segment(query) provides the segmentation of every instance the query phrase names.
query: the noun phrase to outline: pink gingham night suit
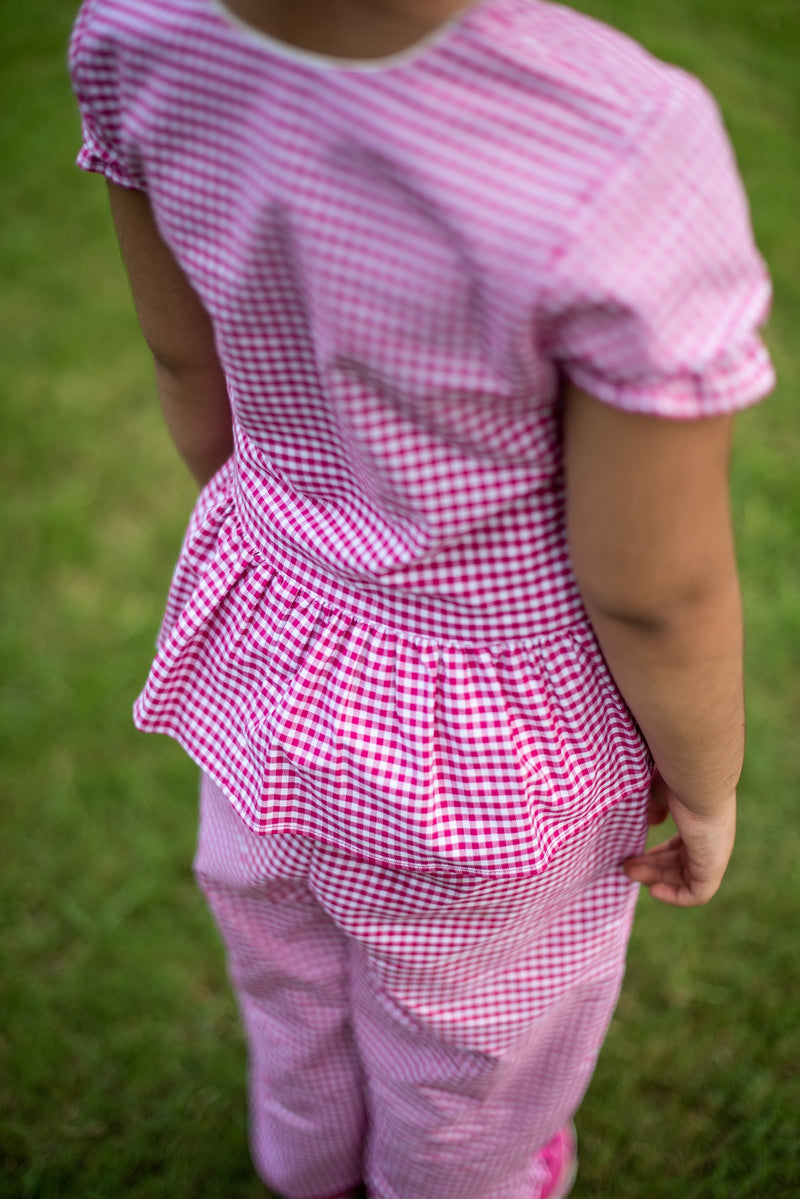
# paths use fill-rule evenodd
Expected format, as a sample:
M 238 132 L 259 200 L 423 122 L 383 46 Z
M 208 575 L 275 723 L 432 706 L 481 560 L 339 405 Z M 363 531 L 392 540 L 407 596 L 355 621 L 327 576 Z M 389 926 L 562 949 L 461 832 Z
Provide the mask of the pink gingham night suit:
M 564 377 L 619 408 L 684 420 L 737 410 L 769 390 L 772 369 L 756 332 L 770 297 L 733 159 L 714 104 L 697 82 L 601 24 L 540 0 L 482 0 L 409 52 L 378 63 L 349 63 L 286 48 L 239 22 L 214 0 L 87 0 L 73 35 L 70 64 L 85 123 L 81 166 L 148 194 L 160 230 L 212 318 L 234 412 L 236 454 L 199 497 L 176 570 L 156 659 L 135 711 L 140 728 L 174 735 L 205 771 L 197 873 L 223 932 L 250 1042 L 253 1157 L 266 1180 L 291 1199 L 315 1199 L 364 1179 L 380 1199 L 537 1199 L 545 1176 L 538 1151 L 579 1106 L 616 1000 L 636 893 L 619 864 L 642 845 L 651 759 L 602 659 L 568 567 L 558 395 Z

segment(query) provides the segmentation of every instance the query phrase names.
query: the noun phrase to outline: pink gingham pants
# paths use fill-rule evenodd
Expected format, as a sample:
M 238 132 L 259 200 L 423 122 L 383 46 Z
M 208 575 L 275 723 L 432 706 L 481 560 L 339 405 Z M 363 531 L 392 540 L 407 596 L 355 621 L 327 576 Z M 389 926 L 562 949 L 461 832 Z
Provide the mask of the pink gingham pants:
M 251 1141 L 255 1165 L 268 1186 L 289 1199 L 325 1199 L 364 1180 L 373 1199 L 538 1199 L 545 1174 L 538 1152 L 577 1109 L 590 1080 L 619 992 L 637 891 L 620 870 L 621 859 L 642 847 L 646 829 L 642 801 L 620 802 L 559 852 L 544 875 L 507 880 L 443 874 L 410 874 L 353 859 L 332 848 L 292 834 L 260 837 L 249 830 L 207 776 L 202 784 L 200 837 L 195 869 L 226 943 L 232 980 L 238 995 L 250 1050 Z

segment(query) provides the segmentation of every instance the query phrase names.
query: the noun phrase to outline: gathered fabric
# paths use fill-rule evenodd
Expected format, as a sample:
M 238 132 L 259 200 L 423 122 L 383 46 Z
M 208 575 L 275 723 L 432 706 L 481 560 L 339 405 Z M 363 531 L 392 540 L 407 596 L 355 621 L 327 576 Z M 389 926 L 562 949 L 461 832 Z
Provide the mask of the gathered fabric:
M 238 521 L 232 495 L 235 467 L 231 461 L 206 489 L 193 518 L 172 587 L 157 657 L 135 711 L 138 727 L 171 734 L 221 787 L 250 828 L 259 833 L 299 832 L 371 861 L 417 870 L 463 870 L 502 877 L 543 870 L 557 848 L 623 797 L 645 798 L 652 768 L 647 750 L 609 675 L 590 629 L 581 623 L 510 643 L 424 637 L 368 618 L 369 599 L 362 594 L 358 608 L 348 606 L 346 592 L 332 605 L 333 584 L 315 594 L 309 569 L 301 582 L 277 570 L 251 548 Z

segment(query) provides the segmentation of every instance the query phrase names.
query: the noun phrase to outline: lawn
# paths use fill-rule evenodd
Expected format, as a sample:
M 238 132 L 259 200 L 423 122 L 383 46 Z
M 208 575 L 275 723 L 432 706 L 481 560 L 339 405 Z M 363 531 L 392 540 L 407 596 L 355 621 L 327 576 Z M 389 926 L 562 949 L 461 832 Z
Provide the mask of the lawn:
M 0 239 L 0 334 L 3 366 L 0 453 L 7 563 L 0 602 L 0 739 L 2 950 L 0 1060 L 0 1196 L 16 1199 L 264 1199 L 247 1157 L 242 1043 L 219 944 L 191 878 L 196 771 L 173 744 L 132 730 L 129 707 L 145 675 L 171 568 L 194 491 L 165 439 L 99 182 L 73 169 L 79 126 L 66 79 L 63 53 L 75 7 L 71 0 L 30 0 L 0 7 L 0 149 L 3 164 Z M 711 906 L 688 914 L 642 899 L 622 1001 L 580 1120 L 582 1170 L 575 1199 L 778 1199 L 800 1196 L 800 970 L 796 923 L 800 900 L 800 734 L 800 416 L 795 399 L 800 389 L 800 8 L 795 0 L 667 0 L 588 0 L 579 6 L 630 31 L 656 52 L 699 73 L 720 99 L 752 201 L 757 238 L 774 274 L 776 301 L 768 338 L 781 378 L 775 397 L 739 418 L 733 494 L 748 618 L 749 753 L 741 791 L 741 833 L 729 879 Z

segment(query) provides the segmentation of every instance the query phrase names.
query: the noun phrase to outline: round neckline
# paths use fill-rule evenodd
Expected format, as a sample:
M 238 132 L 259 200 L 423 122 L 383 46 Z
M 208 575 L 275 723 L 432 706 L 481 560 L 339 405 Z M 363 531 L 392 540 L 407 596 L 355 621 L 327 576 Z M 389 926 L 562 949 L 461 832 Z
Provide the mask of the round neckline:
M 334 56 L 296 46 L 277 38 L 240 17 L 229 8 L 223 0 L 207 0 L 224 23 L 253 43 L 290 62 L 321 70 L 373 73 L 415 63 L 448 41 L 470 18 L 475 10 L 492 0 L 472 0 L 428 33 L 404 49 L 376 58 L 353 58 Z

